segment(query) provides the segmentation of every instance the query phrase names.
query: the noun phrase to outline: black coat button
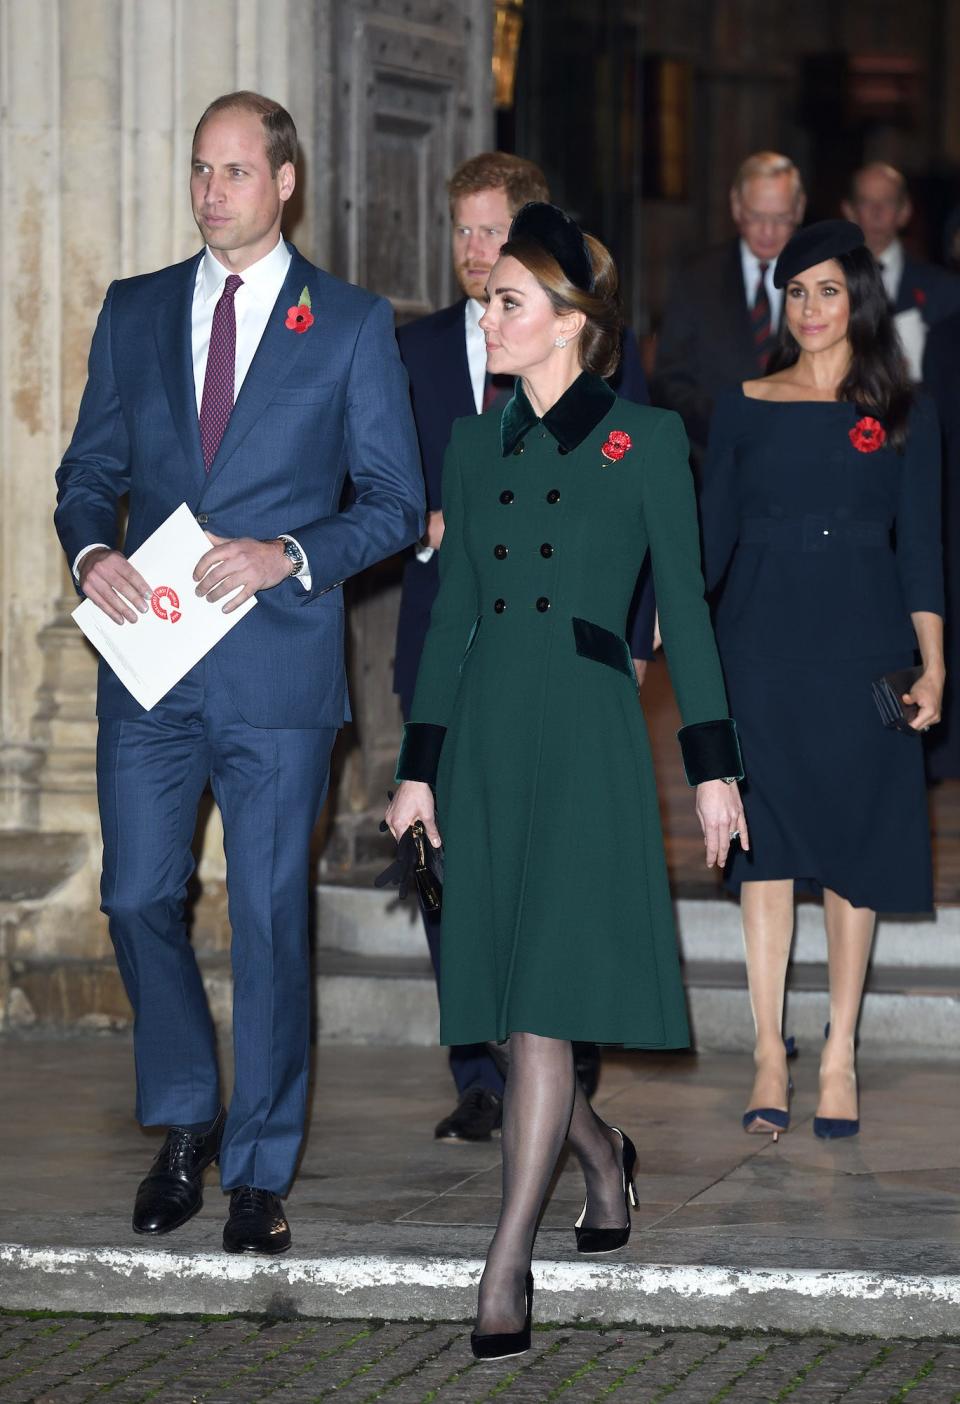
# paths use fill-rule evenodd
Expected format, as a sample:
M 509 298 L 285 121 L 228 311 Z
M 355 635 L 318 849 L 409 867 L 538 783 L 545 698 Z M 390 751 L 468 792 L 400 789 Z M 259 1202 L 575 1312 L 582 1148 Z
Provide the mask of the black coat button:
M 546 597 L 539 597 L 536 602 L 536 608 L 538 612 L 543 613 L 547 612 L 550 607 L 550 600 Z
M 568 454 L 569 450 L 561 444 L 558 444 L 558 454 L 563 456 Z
M 494 601 L 494 611 L 498 614 L 502 614 L 506 608 L 506 600 L 499 598 Z
M 551 489 L 546 496 L 546 501 L 552 505 L 558 503 L 560 500 L 560 491 L 557 489 Z
M 515 447 L 513 451 L 513 456 L 519 456 L 523 454 L 524 450 L 524 444 L 521 440 Z
M 196 514 L 197 523 L 203 527 L 208 523 L 209 517 L 207 513 L 200 512 Z
M 504 505 L 511 505 L 515 500 L 515 494 L 510 490 L 504 490 L 500 495 L 499 502 Z
M 549 543 L 543 543 L 540 548 L 540 553 L 543 558 L 548 559 L 554 554 L 554 547 Z
M 503 560 L 507 557 L 508 553 L 507 545 L 499 544 L 495 546 L 493 553 L 496 559 Z

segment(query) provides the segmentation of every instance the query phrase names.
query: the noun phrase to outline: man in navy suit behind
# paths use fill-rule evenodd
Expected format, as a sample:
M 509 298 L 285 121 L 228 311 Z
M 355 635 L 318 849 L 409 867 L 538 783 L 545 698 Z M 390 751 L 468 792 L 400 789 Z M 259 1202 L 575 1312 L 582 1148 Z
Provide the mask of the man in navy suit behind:
M 180 1227 L 201 1207 L 203 1170 L 219 1158 L 222 1188 L 232 1196 L 223 1241 L 226 1251 L 281 1252 L 292 1242 L 281 1201 L 293 1177 L 305 1123 L 310 1027 L 310 968 L 307 929 L 309 840 L 326 793 L 331 745 L 349 711 L 344 670 L 342 580 L 416 541 L 423 527 L 422 484 L 406 376 L 397 352 L 391 305 L 314 267 L 280 236 L 281 216 L 295 186 L 296 130 L 288 112 L 268 98 L 242 91 L 216 100 L 203 114 L 194 136 L 190 180 L 193 212 L 206 248 L 180 265 L 111 284 L 97 324 L 78 424 L 58 472 L 57 529 L 79 591 L 125 628 L 135 627 L 152 590 L 127 557 L 184 501 L 212 543 L 196 565 L 197 594 L 227 613 L 255 593 L 256 607 L 148 713 L 101 660 L 99 673 L 97 778 L 103 840 L 102 904 L 134 1015 L 137 1115 L 143 1125 L 169 1127 L 162 1149 L 137 1192 L 132 1225 L 138 1233 L 161 1234 Z M 214 1029 L 183 918 L 198 800 L 209 781 L 223 818 L 234 981 L 234 1088 L 228 1111 L 221 1104 Z M 117 549 L 117 504 L 130 497 L 123 549 Z M 353 488 L 350 505 L 340 509 L 347 476 Z
M 478 319 L 485 313 L 485 284 L 515 214 L 526 202 L 550 199 L 544 173 L 531 161 L 503 152 L 482 153 L 461 164 L 448 183 L 453 263 L 462 296 L 452 305 L 402 327 L 397 332 L 401 355 L 407 368 L 424 472 L 428 513 L 426 533 L 405 567 L 396 641 L 394 684 L 406 720 L 412 703 L 417 671 L 439 582 L 437 554 L 444 536 L 441 485 L 442 464 L 454 421 L 506 402 L 513 392 L 513 379 L 487 375 L 485 341 Z M 451 1048 L 450 1062 L 459 1097 L 455 1110 L 437 1125 L 435 1135 L 441 1140 L 484 1140 L 499 1126 L 503 1076 L 485 1045 Z M 648 569 L 640 578 L 631 613 L 629 636 L 639 681 L 651 653 L 655 603 Z M 640 403 L 650 402 L 635 336 L 625 334 L 621 365 L 611 383 L 620 395 Z M 439 979 L 440 923 L 436 915 L 423 915 L 434 969 Z M 595 1085 L 597 1054 L 578 1045 L 578 1069 L 589 1091 Z
M 904 247 L 900 236 L 911 220 L 913 208 L 905 178 L 899 170 L 883 162 L 872 162 L 858 169 L 852 176 L 849 196 L 842 206 L 843 215 L 862 227 L 867 245 L 879 264 L 887 295 L 899 329 L 913 378 L 921 381 L 926 337 L 931 327 L 960 311 L 960 278 L 934 264 L 913 258 Z

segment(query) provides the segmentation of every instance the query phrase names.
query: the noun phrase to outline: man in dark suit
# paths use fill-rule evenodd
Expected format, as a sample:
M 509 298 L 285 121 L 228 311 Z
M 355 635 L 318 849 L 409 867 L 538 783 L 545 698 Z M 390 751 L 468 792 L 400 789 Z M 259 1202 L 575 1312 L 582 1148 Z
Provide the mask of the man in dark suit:
M 912 258 L 902 244 L 900 235 L 910 222 L 913 210 L 905 178 L 899 170 L 885 163 L 873 162 L 857 170 L 852 177 L 849 198 L 842 204 L 843 215 L 861 226 L 868 246 L 879 264 L 884 283 L 914 380 L 921 380 L 925 341 L 929 329 L 960 310 L 960 278 L 933 264 Z
M 676 280 L 662 318 L 652 388 L 653 403 L 677 411 L 684 420 L 695 465 L 705 453 L 715 395 L 763 373 L 772 348 L 782 305 L 782 291 L 773 286 L 773 270 L 782 248 L 804 217 L 805 195 L 799 171 L 788 157 L 767 150 L 748 156 L 737 173 L 730 194 L 731 213 L 739 236 L 706 252 L 684 268 Z
M 513 380 L 487 376 L 485 341 L 478 322 L 485 310 L 485 284 L 515 214 L 524 203 L 550 199 L 545 177 L 536 164 L 511 154 L 495 152 L 478 155 L 461 164 L 448 183 L 453 261 L 462 296 L 452 305 L 398 329 L 398 343 L 408 374 L 426 484 L 428 514 L 425 537 L 406 565 L 398 620 L 394 680 L 405 720 L 409 716 L 420 658 L 439 581 L 437 554 L 444 534 L 441 489 L 442 464 L 454 421 L 480 412 L 511 397 Z M 451 1048 L 450 1064 L 458 1092 L 457 1108 L 437 1125 L 435 1135 L 442 1140 L 482 1140 L 499 1126 L 504 1076 L 486 1046 Z M 648 570 L 639 582 L 631 614 L 629 635 L 639 681 L 652 653 L 654 598 Z M 621 365 L 612 382 L 618 393 L 639 403 L 650 402 L 635 336 L 626 333 Z M 589 1091 L 596 1085 L 598 1055 L 593 1045 L 578 1047 L 578 1069 Z M 434 968 L 439 980 L 440 918 L 423 915 Z
M 960 312 L 931 326 L 926 342 L 923 369 L 923 384 L 936 403 L 943 443 L 942 516 L 946 610 L 944 624 L 944 642 L 947 676 L 941 722 L 924 737 L 928 776 L 933 780 L 960 779 Z
M 170 1128 L 163 1146 L 136 1195 L 134 1230 L 159 1235 L 184 1224 L 201 1206 L 203 1171 L 219 1158 L 222 1187 L 231 1194 L 224 1249 L 276 1253 L 292 1241 L 281 1202 L 294 1174 L 305 1121 L 311 1000 L 307 920 L 310 836 L 326 793 L 330 749 L 348 710 L 343 658 L 342 581 L 417 539 L 423 523 L 422 485 L 406 377 L 396 349 L 391 305 L 314 267 L 280 237 L 281 216 L 295 185 L 296 133 L 290 114 L 272 100 L 244 91 L 216 100 L 202 116 L 192 143 L 192 210 L 207 247 L 180 265 L 110 284 L 95 332 L 77 427 L 58 472 L 57 530 L 80 591 L 125 628 L 135 626 L 152 588 L 126 558 L 184 501 L 212 542 L 194 571 L 205 608 L 231 610 L 255 593 L 259 604 L 148 713 L 100 661 L 97 775 L 104 848 L 101 899 L 134 1015 L 138 1120 Z M 221 1104 L 214 1030 L 183 916 L 198 802 L 208 781 L 223 815 L 234 978 L 234 1090 L 228 1111 Z M 129 495 L 129 517 L 122 549 L 117 549 L 117 499 Z M 349 507 L 339 509 L 347 475 L 354 489 Z

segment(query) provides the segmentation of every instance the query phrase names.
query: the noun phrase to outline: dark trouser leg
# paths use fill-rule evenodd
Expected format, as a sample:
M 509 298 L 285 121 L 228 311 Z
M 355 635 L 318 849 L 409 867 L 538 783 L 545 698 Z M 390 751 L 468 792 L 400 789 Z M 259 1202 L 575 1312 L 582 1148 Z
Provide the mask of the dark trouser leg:
M 104 719 L 100 722 L 97 755 L 98 792 L 104 845 L 101 896 L 121 974 L 134 1011 L 134 1046 L 137 1084 L 136 1115 L 145 1126 L 210 1122 L 219 1106 L 219 1084 L 214 1031 L 195 956 L 187 938 L 183 915 L 187 883 L 194 866 L 191 848 L 199 800 L 207 781 L 209 757 L 201 720 L 203 690 L 195 670 L 149 713 L 133 720 Z
M 210 688 L 207 701 L 207 726 L 212 752 L 212 786 L 223 817 L 234 980 L 234 1036 L 235 1082 L 221 1152 L 221 1179 L 224 1190 L 246 1184 L 284 1195 L 292 1179 L 302 1138 L 306 1111 L 311 1001 L 308 935 L 309 844 L 327 788 L 330 752 L 337 732 L 332 728 L 310 730 L 260 729 L 245 723 L 221 688 Z
M 502 1097 L 504 1092 L 504 1079 L 485 1044 L 475 1044 L 451 1046 L 449 1053 L 450 1067 L 459 1095 L 474 1087 L 481 1087 Z M 440 981 L 441 939 L 441 913 L 426 913 L 421 907 L 421 913 L 438 990 Z

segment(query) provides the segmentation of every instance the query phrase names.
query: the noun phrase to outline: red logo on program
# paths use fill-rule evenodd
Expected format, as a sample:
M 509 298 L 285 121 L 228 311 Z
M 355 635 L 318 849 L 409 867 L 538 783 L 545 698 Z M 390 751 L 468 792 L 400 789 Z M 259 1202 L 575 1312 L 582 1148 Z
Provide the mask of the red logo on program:
M 171 587 L 163 585 L 153 589 L 150 600 L 151 606 L 155 614 L 161 619 L 176 624 L 182 616 L 179 606 L 180 602 L 176 591 Z M 169 614 L 164 601 L 169 600 L 170 607 Z

